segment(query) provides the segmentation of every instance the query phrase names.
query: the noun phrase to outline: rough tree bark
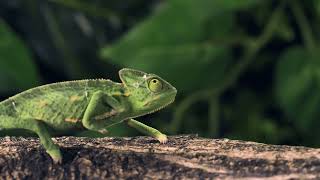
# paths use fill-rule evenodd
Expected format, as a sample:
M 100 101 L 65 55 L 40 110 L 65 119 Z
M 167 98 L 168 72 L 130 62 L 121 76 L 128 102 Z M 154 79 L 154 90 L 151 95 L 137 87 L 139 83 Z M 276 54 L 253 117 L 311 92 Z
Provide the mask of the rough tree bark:
M 202 138 L 192 135 L 186 136 L 170 136 L 168 144 L 160 144 L 151 138 L 147 137 L 121 138 L 100 138 L 94 139 L 88 138 L 66 137 L 56 138 L 55 140 L 61 147 L 64 158 L 63 164 L 59 165 L 53 164 L 50 158 L 41 147 L 37 138 L 20 138 L 8 137 L 0 138 L 0 167 L 1 179 L 42 179 L 46 178 L 59 179 L 122 179 L 126 178 L 137 179 L 214 179 L 218 178 L 237 179 L 255 179 L 259 178 L 264 179 L 320 179 L 320 149 L 316 149 L 304 147 L 272 145 L 258 143 L 224 139 L 210 139 Z

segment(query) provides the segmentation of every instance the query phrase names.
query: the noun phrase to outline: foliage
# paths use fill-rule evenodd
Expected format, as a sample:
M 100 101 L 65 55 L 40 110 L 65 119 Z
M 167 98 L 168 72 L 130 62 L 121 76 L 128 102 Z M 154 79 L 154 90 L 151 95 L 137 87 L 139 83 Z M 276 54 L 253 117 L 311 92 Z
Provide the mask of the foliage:
M 320 114 L 318 110 L 320 106 L 319 36 L 316 32 L 320 31 L 320 3 L 316 0 L 305 1 L 299 0 L 288 1 L 230 0 L 182 0 L 152 1 L 148 0 L 122 1 L 49 0 L 40 6 L 38 1 L 21 1 L 15 10 L 22 13 L 25 18 L 30 19 L 30 24 L 23 24 L 21 20 L 14 21 L 4 14 L 3 18 L 14 27 L 24 32 L 23 36 L 33 53 L 37 55 L 33 65 L 30 55 L 20 41 L 13 40 L 17 38 L 2 22 L 0 30 L 4 27 L 5 32 L 0 31 L 0 39 L 9 39 L 0 43 L 0 58 L 5 58 L 11 61 L 0 61 L 0 80 L 2 84 L 0 91 L 11 95 L 14 87 L 21 89 L 30 87 L 38 83 L 38 79 L 42 79 L 46 82 L 87 77 L 108 77 L 115 80 L 117 70 L 121 67 L 131 67 L 160 75 L 177 87 L 179 92 L 176 103 L 159 113 L 144 118 L 153 120 L 153 124 L 170 134 L 183 133 L 198 133 L 203 136 L 214 137 L 225 137 L 258 141 L 269 143 L 283 143 L 319 146 L 320 131 L 318 131 Z M 129 130 L 119 126 L 116 135 L 130 135 Z M 40 66 L 40 77 L 36 76 L 35 65 Z M 49 70 L 53 75 L 44 76 L 43 69 Z M 9 46 L 16 49 L 16 53 L 8 53 Z M 10 9 L 9 3 L 3 3 L 7 6 L 0 6 L 3 9 Z M 25 63 L 19 65 L 11 63 Z M 24 70 L 18 69 L 24 66 Z
M 0 40 L 1 38 L 0 45 L 0 81 L 2 85 L 0 87 L 0 92 L 4 93 L 5 91 L 12 90 L 16 91 L 18 89 L 24 89 L 29 88 L 38 84 L 40 79 L 37 76 L 36 68 L 32 62 L 31 56 L 29 51 L 23 42 L 18 38 L 16 34 L 12 32 L 5 22 L 0 21 Z

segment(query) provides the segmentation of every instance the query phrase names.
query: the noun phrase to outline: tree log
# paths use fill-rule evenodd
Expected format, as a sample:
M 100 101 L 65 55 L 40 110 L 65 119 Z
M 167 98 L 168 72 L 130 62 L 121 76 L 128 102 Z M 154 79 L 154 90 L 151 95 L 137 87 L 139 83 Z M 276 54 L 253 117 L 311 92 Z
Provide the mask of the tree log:
M 270 145 L 259 143 L 225 139 L 210 139 L 198 137 L 195 135 L 186 135 L 182 136 L 170 136 L 167 144 L 160 144 L 155 140 L 149 137 L 111 138 L 94 138 L 64 137 L 54 138 L 55 142 L 60 145 L 63 155 L 63 164 L 54 164 L 36 138 L 8 137 L 0 138 L 0 167 L 1 179 L 128 179 L 222 179 L 320 179 L 320 149 L 295 146 L 274 145 Z

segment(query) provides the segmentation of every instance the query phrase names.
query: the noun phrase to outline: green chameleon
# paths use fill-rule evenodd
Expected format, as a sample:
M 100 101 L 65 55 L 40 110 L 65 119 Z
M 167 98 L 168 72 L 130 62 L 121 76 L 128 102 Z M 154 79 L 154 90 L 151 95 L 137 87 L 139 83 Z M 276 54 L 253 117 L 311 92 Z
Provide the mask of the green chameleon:
M 32 131 L 38 135 L 42 144 L 55 163 L 59 163 L 63 160 L 59 147 L 51 140 L 51 135 L 56 136 L 67 135 L 71 132 L 78 132 L 86 129 L 100 132 L 101 133 L 107 133 L 106 128 L 119 123 L 125 123 L 143 133 L 152 136 L 162 143 L 166 143 L 167 139 L 166 135 L 155 129 L 133 119 L 159 110 L 174 101 L 177 91 L 174 87 L 157 75 L 146 73 L 136 70 L 126 68 L 119 71 L 119 75 L 122 83 L 117 83 L 110 80 L 102 79 L 69 81 L 45 85 L 28 90 L 18 94 L 0 103 L 0 128 L 5 129 L 23 129 Z

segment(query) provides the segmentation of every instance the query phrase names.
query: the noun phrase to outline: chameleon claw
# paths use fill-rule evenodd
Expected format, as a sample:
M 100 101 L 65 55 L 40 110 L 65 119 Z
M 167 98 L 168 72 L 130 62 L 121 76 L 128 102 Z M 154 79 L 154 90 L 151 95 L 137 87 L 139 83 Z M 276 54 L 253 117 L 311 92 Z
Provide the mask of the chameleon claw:
M 52 156 L 52 159 L 55 165 L 56 164 L 62 164 L 62 158 L 53 158 Z
M 168 139 L 166 135 L 164 134 L 162 134 L 156 137 L 158 141 L 162 144 L 163 144 L 167 143 Z
M 47 152 L 51 157 L 53 161 L 54 164 L 61 164 L 62 162 L 62 156 L 60 152 L 61 151 L 57 151 L 53 150 L 51 151 L 47 151 Z

